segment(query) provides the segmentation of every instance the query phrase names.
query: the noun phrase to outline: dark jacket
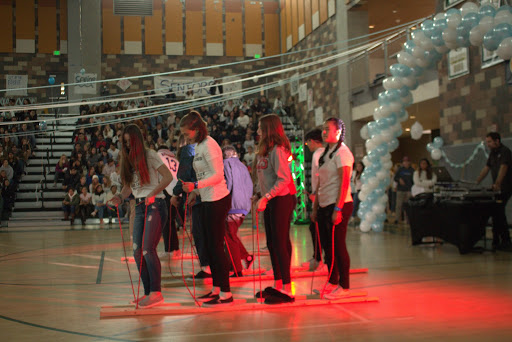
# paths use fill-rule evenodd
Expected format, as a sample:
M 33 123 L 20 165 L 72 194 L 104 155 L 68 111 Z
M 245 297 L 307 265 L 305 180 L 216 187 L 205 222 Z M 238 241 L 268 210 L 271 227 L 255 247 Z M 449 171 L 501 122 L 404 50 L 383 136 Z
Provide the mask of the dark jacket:
M 411 190 L 413 183 L 413 175 L 415 170 L 411 167 L 407 168 L 403 167 L 400 167 L 396 173 L 394 179 L 397 183 L 397 191 L 406 191 L 404 192 L 411 191 Z M 405 185 L 400 184 L 399 179 L 401 179 L 404 181 Z
M 178 196 L 184 193 L 182 186 L 182 181 L 189 182 L 193 182 L 197 181 L 196 175 L 193 166 L 193 162 L 195 154 L 195 144 L 191 144 L 183 147 L 180 153 L 179 161 L 179 165 L 177 173 L 178 182 L 177 183 L 173 190 L 173 195 Z

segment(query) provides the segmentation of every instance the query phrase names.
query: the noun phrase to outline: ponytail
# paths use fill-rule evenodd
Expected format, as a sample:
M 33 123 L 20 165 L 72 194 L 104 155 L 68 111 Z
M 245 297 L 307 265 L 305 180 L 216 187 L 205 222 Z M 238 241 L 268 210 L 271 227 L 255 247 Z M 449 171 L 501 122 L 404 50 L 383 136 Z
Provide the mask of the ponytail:
M 336 129 L 341 131 L 341 133 L 336 146 L 329 156 L 329 159 L 332 159 L 337 150 L 339 149 L 344 141 L 345 133 L 345 126 L 344 122 L 340 119 L 332 117 L 327 119 L 325 122 L 331 122 L 335 125 Z M 325 149 L 319 160 L 319 166 L 321 167 L 324 163 L 324 158 L 328 151 L 328 148 L 325 148 Z

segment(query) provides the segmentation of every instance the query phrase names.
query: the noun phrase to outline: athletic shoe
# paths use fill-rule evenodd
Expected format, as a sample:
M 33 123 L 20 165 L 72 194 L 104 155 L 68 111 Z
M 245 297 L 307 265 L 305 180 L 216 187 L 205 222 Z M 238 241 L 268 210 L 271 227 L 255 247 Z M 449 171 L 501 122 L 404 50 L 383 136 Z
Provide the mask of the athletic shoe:
M 212 278 L 211 274 L 206 272 L 202 270 L 198 272 L 195 276 L 195 278 L 200 279 Z
M 147 296 L 142 300 L 139 303 L 139 308 L 143 309 L 147 309 L 158 305 L 164 302 L 164 299 L 161 293 L 162 292 L 153 292 L 148 296 Z
M 131 301 L 130 300 L 130 304 L 136 304 L 138 302 L 140 303 L 142 300 L 146 298 L 146 295 L 143 296 L 138 298 L 138 299 L 139 300 L 135 299 Z
M 266 298 L 271 296 L 277 293 L 280 293 L 280 291 L 275 289 L 271 287 L 268 287 L 263 290 L 264 291 L 258 292 L 256 293 L 255 297 L 256 299 L 260 298 L 260 297 L 265 299 Z
M 249 255 L 248 257 L 247 255 L 247 258 L 243 260 L 245 264 L 245 269 L 249 269 L 254 261 L 254 257 L 253 255 Z
M 321 261 L 318 261 L 314 258 L 312 258 L 306 262 L 302 263 L 301 266 L 303 267 L 307 267 L 309 270 L 310 271 L 316 270 L 321 263 Z
M 323 294 L 325 295 L 331 293 L 337 289 L 339 285 L 335 284 L 328 283 L 324 290 L 323 288 L 319 290 L 322 291 L 323 289 Z
M 209 301 L 203 303 L 202 306 L 208 306 L 212 307 L 217 306 L 225 306 L 232 305 L 234 304 L 234 300 L 232 295 L 231 297 L 224 299 L 222 299 L 218 296 L 217 295 L 218 298 L 213 299 Z
M 211 292 L 210 292 L 205 295 L 196 298 L 200 302 L 206 302 L 219 299 L 220 298 L 219 294 L 214 294 Z
M 325 295 L 324 298 L 332 300 L 345 298 L 350 296 L 350 294 L 349 290 L 345 290 L 340 286 L 338 286 L 335 290 L 330 293 Z

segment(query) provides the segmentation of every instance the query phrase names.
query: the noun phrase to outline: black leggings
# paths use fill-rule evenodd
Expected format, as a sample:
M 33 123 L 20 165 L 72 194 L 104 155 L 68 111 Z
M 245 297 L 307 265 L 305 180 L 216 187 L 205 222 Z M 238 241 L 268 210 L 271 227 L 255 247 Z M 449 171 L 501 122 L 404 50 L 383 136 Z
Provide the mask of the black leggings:
M 348 202 L 343 205 L 342 212 L 342 221 L 335 227 L 334 236 L 334 267 L 332 267 L 332 273 L 329 282 L 332 284 L 338 284 L 344 289 L 349 289 L 350 284 L 349 280 L 350 260 L 346 245 L 346 238 L 348 222 L 351 216 L 353 208 L 353 202 Z M 323 208 L 319 208 L 317 217 L 320 235 L 321 243 L 325 253 L 325 261 L 331 271 L 332 257 L 333 229 L 332 216 L 335 205 L 333 204 Z
M 289 234 L 292 215 L 296 204 L 296 199 L 295 195 L 287 195 L 285 196 L 278 196 L 271 199 L 268 203 L 264 213 L 264 219 L 267 242 L 267 246 L 270 253 L 271 261 L 274 274 L 274 280 L 282 280 L 283 284 L 291 284 L 290 269 L 292 248 Z
M 162 232 L 164 243 L 165 248 L 165 252 L 170 252 L 179 250 L 179 242 L 177 232 L 176 222 L 177 216 L 177 211 L 176 207 L 170 204 L 170 196 L 166 196 L 165 202 L 167 207 L 170 208 L 168 219 L 167 219 L 162 228 Z
M 224 250 L 225 223 L 228 212 L 231 206 L 231 194 L 219 200 L 212 202 L 201 202 L 200 224 L 205 242 L 209 264 L 211 269 L 214 287 L 220 287 L 221 292 L 230 292 L 229 273 L 229 262 Z

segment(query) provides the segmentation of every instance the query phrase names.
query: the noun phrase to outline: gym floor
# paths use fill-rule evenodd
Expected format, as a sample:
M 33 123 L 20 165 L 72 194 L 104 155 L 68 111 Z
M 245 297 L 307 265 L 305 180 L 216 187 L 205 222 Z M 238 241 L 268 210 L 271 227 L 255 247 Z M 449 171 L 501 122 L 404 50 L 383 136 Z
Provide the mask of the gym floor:
M 68 227 L 1 228 L 0 234 L 0 328 L 2 341 L 257 341 L 415 341 L 435 340 L 464 341 L 512 341 L 512 253 L 504 252 L 460 255 L 456 247 L 448 244 L 433 246 L 411 246 L 408 226 L 390 226 L 382 233 L 362 233 L 350 226 L 347 238 L 352 268 L 369 268 L 368 273 L 351 275 L 351 289 L 367 290 L 369 296 L 380 297 L 378 302 L 267 309 L 262 303 L 261 310 L 245 311 L 214 312 L 179 316 L 146 316 L 127 318 L 100 319 L 100 306 L 110 304 L 127 304 L 133 297 L 126 264 L 121 261 L 123 250 L 119 228 L 89 227 L 72 230 Z M 293 226 L 291 233 L 293 247 L 292 264 L 297 266 L 311 257 L 312 251 L 308 226 Z M 166 302 L 193 302 L 185 286 L 162 289 Z M 236 299 L 251 298 L 259 282 L 232 283 L 232 291 Z M 296 278 L 293 283 L 296 294 L 310 294 L 312 278 Z M 242 240 L 249 251 L 253 249 L 250 223 L 240 229 Z M 170 265 L 174 274 L 181 274 L 181 260 L 173 260 Z M 326 277 L 315 276 L 313 288 L 322 288 Z M 138 276 L 135 264 L 131 262 L 130 267 L 136 291 Z M 270 269 L 269 256 L 261 256 L 262 267 Z M 185 273 L 192 272 L 191 259 L 184 259 Z M 198 295 L 208 292 L 209 286 L 196 286 Z M 169 266 L 163 263 L 161 275 L 169 275 Z M 264 234 L 260 232 L 260 246 L 265 244 Z M 131 245 L 126 243 L 127 253 L 131 254 Z M 128 237 L 128 230 L 124 229 L 124 239 Z M 187 241 L 185 252 L 191 249 Z M 267 281 L 263 287 L 273 284 Z

